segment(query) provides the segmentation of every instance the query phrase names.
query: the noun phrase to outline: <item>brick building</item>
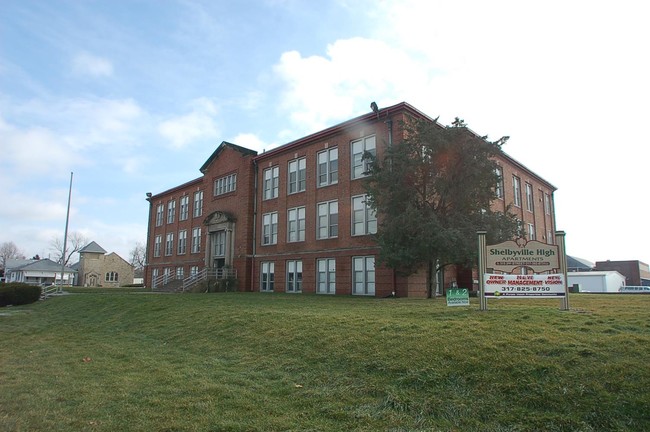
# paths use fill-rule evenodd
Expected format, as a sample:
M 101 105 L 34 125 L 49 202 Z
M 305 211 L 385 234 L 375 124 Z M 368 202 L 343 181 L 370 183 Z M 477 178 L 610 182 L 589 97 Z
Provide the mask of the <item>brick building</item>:
M 600 271 L 617 271 L 625 276 L 625 284 L 628 286 L 650 286 L 650 269 L 648 264 L 637 260 L 619 261 L 597 261 L 593 270 Z
M 377 219 L 365 203 L 363 152 L 370 151 L 381 157 L 385 146 L 400 141 L 400 122 L 410 117 L 432 119 L 405 102 L 350 120 L 261 154 L 224 141 L 200 169 L 202 175 L 194 180 L 157 194 L 147 194 L 150 207 L 145 284 L 156 287 L 175 281 L 191 282 L 210 270 L 223 269 L 236 276 L 242 291 L 304 292 L 308 293 L 365 295 L 382 297 L 394 293 L 399 296 L 422 297 L 426 296 L 426 276 L 424 272 L 404 278 L 375 262 L 379 251 L 372 238 L 377 228 Z M 555 228 L 553 198 L 555 187 L 503 153 L 498 159 L 502 180 L 497 187 L 498 196 L 493 205 L 502 211 L 511 202 L 530 239 L 553 243 Z M 471 270 L 448 267 L 442 280 L 442 287 L 456 281 L 459 286 L 471 286 L 475 277 Z

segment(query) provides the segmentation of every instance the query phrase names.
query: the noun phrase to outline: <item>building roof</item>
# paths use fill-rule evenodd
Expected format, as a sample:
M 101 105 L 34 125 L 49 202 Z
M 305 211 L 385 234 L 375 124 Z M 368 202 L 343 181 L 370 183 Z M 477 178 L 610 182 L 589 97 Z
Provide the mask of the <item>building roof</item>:
M 41 259 L 43 260 L 33 261 L 23 265 L 19 267 L 15 267 L 10 270 L 14 271 L 41 271 L 54 272 L 61 271 L 61 265 L 49 259 Z M 64 272 L 74 272 L 74 270 L 66 266 Z
M 226 148 L 230 148 L 241 153 L 244 155 L 256 156 L 257 152 L 253 150 L 231 143 L 223 141 L 206 161 L 200 169 L 202 173 L 206 172 L 209 166 L 219 155 Z
M 566 276 L 571 277 L 585 276 L 589 277 L 606 276 L 615 274 L 619 276 L 624 279 L 626 277 L 617 271 L 613 270 L 611 271 L 597 271 L 575 272 L 568 272 Z
M 79 251 L 80 255 L 82 253 L 98 253 L 105 254 L 106 252 L 102 247 L 98 245 L 95 241 L 91 241 L 91 243 L 90 243 L 80 250 Z
M 587 260 L 567 255 L 567 268 L 578 268 L 587 270 L 588 269 L 593 269 L 595 264 Z

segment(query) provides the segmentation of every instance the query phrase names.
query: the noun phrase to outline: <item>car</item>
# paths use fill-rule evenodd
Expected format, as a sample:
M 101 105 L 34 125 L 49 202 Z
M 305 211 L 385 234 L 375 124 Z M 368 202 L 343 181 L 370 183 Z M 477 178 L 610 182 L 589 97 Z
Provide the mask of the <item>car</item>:
M 625 293 L 644 294 L 650 294 L 650 286 L 624 286 L 619 289 L 620 294 L 621 293 Z

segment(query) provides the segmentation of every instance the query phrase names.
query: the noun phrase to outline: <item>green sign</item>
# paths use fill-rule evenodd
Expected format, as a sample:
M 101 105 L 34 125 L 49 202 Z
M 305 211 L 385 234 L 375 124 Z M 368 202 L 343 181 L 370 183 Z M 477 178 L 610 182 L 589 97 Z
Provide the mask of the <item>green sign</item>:
M 453 289 L 448 289 L 446 298 L 447 302 L 447 306 L 470 306 L 469 299 L 469 293 L 468 289 L 464 288 L 455 288 Z

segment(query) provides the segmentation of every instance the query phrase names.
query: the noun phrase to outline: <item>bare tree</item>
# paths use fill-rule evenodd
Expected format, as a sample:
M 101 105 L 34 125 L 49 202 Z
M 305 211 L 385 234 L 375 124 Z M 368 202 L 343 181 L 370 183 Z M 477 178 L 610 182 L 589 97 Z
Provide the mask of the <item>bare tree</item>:
M 12 259 L 24 259 L 24 253 L 17 247 L 15 243 L 10 241 L 11 242 L 5 242 L 0 245 L 0 267 L 3 271 L 6 267 L 7 260 Z
M 145 246 L 141 243 L 137 242 L 133 249 L 130 252 L 130 263 L 134 268 L 136 270 L 140 270 L 144 268 L 146 261 L 146 250 Z
M 68 236 L 65 253 L 63 249 L 64 240 L 60 238 L 53 238 L 50 244 L 50 249 L 54 254 L 54 260 L 58 263 L 68 264 L 73 255 L 86 246 L 89 242 L 88 238 L 78 232 L 71 232 Z

